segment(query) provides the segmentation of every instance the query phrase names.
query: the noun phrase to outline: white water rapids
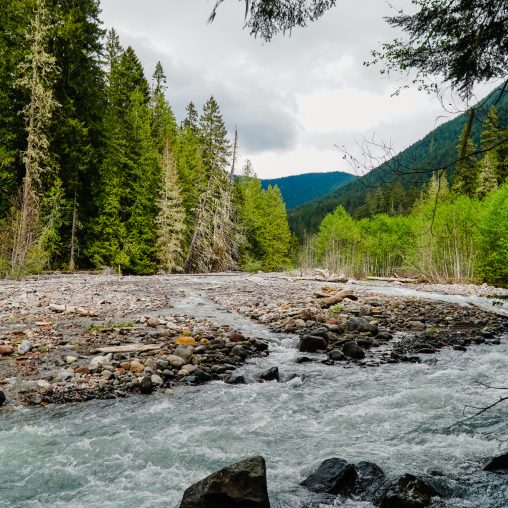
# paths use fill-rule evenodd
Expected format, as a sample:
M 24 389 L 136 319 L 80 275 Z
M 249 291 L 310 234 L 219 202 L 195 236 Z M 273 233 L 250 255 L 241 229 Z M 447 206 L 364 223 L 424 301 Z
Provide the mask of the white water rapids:
M 505 477 L 480 472 L 483 459 L 506 450 L 507 428 L 508 404 L 498 406 L 472 421 L 447 429 L 461 418 L 464 405 L 482 406 L 497 399 L 498 394 L 477 383 L 506 386 L 508 369 L 508 342 L 505 337 L 500 346 L 477 345 L 463 352 L 446 349 L 435 355 L 426 355 L 424 364 L 388 364 L 373 368 L 330 366 L 317 363 L 296 364 L 296 337 L 271 334 L 267 328 L 235 314 L 222 313 L 198 293 L 192 293 L 172 312 L 214 317 L 214 321 L 230 324 L 248 334 L 270 340 L 270 357 L 253 360 L 242 368 L 248 378 L 275 364 L 283 376 L 305 374 L 304 383 L 296 379 L 286 383 L 273 382 L 231 386 L 217 381 L 195 388 L 180 388 L 166 395 L 6 412 L 0 413 L 0 508 L 38 507 L 178 507 L 185 488 L 223 466 L 253 455 L 263 455 L 267 463 L 269 492 L 273 507 L 298 508 L 309 506 L 309 497 L 299 482 L 325 459 L 336 456 L 352 462 L 363 460 L 375 462 L 389 475 L 439 470 L 453 478 L 469 478 L 460 488 L 460 495 L 435 506 L 462 508 L 502 508 L 508 506 L 508 483 Z M 338 499 L 336 506 L 367 507 L 371 504 Z

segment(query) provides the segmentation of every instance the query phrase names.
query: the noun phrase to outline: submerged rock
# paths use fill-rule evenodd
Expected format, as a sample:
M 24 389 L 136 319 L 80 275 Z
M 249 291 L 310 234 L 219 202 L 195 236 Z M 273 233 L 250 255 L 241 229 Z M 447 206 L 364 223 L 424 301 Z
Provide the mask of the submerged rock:
M 350 464 L 345 460 L 338 458 L 330 458 L 321 463 L 317 470 L 316 470 L 301 483 L 301 485 L 312 491 L 317 493 L 340 494 L 347 495 L 352 493 L 355 489 L 356 483 L 358 476 L 357 472 L 353 464 Z
M 266 467 L 263 457 L 259 456 L 247 459 L 222 469 L 189 487 L 184 494 L 179 508 L 226 508 L 230 507 L 241 508 L 270 508 L 270 504 L 267 490 Z

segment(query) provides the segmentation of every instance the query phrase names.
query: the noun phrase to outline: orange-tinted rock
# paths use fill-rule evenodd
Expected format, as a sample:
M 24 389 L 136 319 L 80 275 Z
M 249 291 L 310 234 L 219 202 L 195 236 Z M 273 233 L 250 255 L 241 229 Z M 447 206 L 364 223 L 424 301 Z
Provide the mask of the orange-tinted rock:
M 14 349 L 12 346 L 4 344 L 5 345 L 0 345 L 0 355 L 9 355 L 13 354 L 14 350 Z
M 242 342 L 247 340 L 245 336 L 239 332 L 237 331 L 233 331 L 228 334 L 229 341 L 232 342 Z
M 140 373 L 144 370 L 144 366 L 139 362 L 135 360 L 130 363 L 130 368 L 131 372 L 136 373 Z
M 196 344 L 196 341 L 194 337 L 188 336 L 180 336 L 176 338 L 175 343 L 178 345 L 192 345 Z
M 79 367 L 74 370 L 75 373 L 87 375 L 90 374 L 90 370 L 88 367 L 82 366 L 84 367 Z
M 127 361 L 124 361 L 120 363 L 120 368 L 125 369 L 123 370 L 129 371 L 131 367 L 131 362 Z

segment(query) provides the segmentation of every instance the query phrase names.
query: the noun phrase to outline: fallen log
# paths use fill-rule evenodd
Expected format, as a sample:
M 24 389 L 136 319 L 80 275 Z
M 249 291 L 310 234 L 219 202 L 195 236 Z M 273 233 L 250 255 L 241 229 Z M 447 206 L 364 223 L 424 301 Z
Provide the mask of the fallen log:
M 389 282 L 410 283 L 415 283 L 415 284 L 419 282 L 418 279 L 413 278 L 399 277 L 383 277 L 369 276 L 368 275 L 367 280 L 370 280 L 384 282 Z
M 133 352 L 135 353 L 160 349 L 162 345 L 152 344 L 128 344 L 130 345 L 115 346 L 111 346 L 107 347 L 99 348 L 95 351 L 102 353 L 128 353 Z

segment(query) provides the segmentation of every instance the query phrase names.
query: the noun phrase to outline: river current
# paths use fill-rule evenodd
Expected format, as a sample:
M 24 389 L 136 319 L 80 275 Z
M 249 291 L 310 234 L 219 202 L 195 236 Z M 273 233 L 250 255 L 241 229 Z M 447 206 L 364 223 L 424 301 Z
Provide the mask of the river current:
M 0 418 L 0 508 L 36 507 L 178 507 L 185 488 L 219 468 L 252 455 L 263 455 L 267 463 L 269 492 L 273 507 L 302 508 L 308 505 L 308 495 L 298 483 L 327 457 L 340 457 L 352 462 L 365 460 L 377 463 L 389 475 L 439 470 L 450 478 L 462 479 L 458 496 L 435 505 L 453 508 L 504 508 L 508 506 L 508 483 L 506 477 L 480 472 L 484 458 L 506 451 L 508 404 L 499 406 L 470 421 L 448 428 L 461 419 L 465 405 L 483 406 L 496 400 L 499 394 L 478 383 L 507 386 L 508 342 L 504 337 L 500 346 L 479 345 L 463 352 L 446 349 L 435 355 L 427 355 L 421 364 L 384 365 L 374 368 L 328 366 L 317 363 L 296 364 L 296 336 L 272 335 L 267 328 L 234 314 L 222 313 L 197 292 L 190 293 L 172 312 L 214 317 L 215 321 L 227 323 L 251 335 L 270 340 L 271 356 L 249 362 L 242 369 L 248 378 L 271 366 L 278 366 L 284 379 L 298 373 L 290 382 L 236 385 L 215 382 L 196 388 L 178 388 L 170 394 L 1 413 Z M 369 503 L 338 499 L 336 505 L 368 508 Z

